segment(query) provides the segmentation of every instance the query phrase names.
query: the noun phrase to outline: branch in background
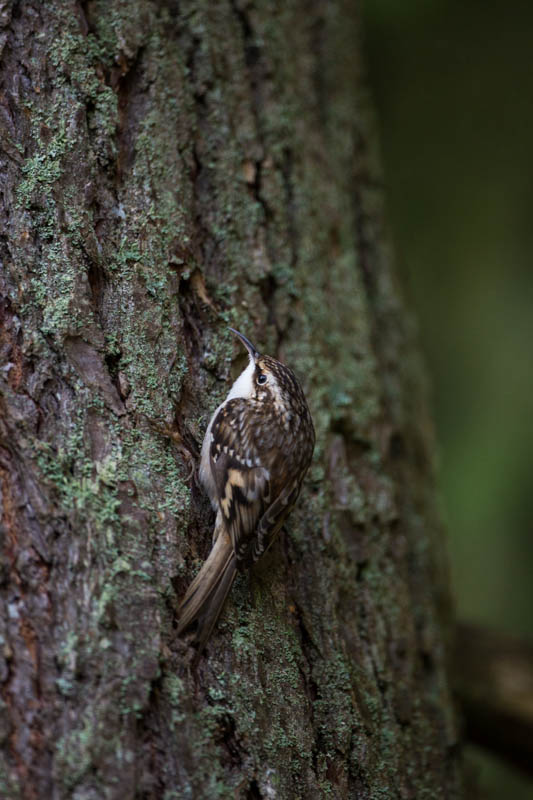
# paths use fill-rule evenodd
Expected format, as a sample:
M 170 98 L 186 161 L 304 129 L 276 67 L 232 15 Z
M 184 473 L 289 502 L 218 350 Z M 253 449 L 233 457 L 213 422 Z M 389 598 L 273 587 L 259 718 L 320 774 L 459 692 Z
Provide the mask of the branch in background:
M 483 627 L 461 623 L 457 628 L 454 668 L 455 689 L 460 702 L 464 718 L 467 739 L 488 749 L 533 776 L 533 644 Z

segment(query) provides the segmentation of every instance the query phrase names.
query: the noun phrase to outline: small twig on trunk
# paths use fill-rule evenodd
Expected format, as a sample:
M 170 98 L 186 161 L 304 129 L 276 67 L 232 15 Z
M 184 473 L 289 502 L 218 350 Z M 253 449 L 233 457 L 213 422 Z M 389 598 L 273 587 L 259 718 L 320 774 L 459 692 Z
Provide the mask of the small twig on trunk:
M 460 623 L 457 628 L 454 667 L 454 683 L 464 717 L 467 739 L 484 747 L 533 776 L 533 643 L 475 625 Z

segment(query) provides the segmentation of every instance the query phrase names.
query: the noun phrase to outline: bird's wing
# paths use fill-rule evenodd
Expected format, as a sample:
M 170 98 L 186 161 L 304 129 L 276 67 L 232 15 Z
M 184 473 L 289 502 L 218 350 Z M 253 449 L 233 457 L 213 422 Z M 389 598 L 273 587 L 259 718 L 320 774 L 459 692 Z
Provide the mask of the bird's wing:
M 256 434 L 249 424 L 248 401 L 242 398 L 234 398 L 222 406 L 211 427 L 210 459 L 212 474 L 217 488 L 218 502 L 221 514 L 231 538 L 238 564 L 248 560 L 248 553 L 258 524 L 271 504 L 269 471 L 262 465 Z
M 286 485 L 266 510 L 257 525 L 255 535 L 249 546 L 249 559 L 254 562 L 270 547 L 288 515 L 294 506 L 298 497 L 301 486 L 301 482 L 295 481 Z

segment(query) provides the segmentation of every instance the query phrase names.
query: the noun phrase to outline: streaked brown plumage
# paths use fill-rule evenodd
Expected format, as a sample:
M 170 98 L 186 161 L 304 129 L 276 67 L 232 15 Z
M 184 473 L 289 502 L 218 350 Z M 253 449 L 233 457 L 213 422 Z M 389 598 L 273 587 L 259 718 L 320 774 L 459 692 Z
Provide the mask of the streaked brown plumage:
M 232 329 L 249 351 L 249 365 L 235 382 L 226 399 L 215 411 L 208 426 L 203 443 L 199 476 L 217 513 L 210 555 L 189 587 L 181 604 L 178 634 L 197 622 L 196 637 L 200 650 L 204 647 L 221 611 L 238 569 L 243 570 L 251 566 L 271 545 L 298 497 L 303 479 L 311 461 L 315 439 L 313 424 L 303 392 L 293 372 L 274 358 L 259 354 L 246 337 Z

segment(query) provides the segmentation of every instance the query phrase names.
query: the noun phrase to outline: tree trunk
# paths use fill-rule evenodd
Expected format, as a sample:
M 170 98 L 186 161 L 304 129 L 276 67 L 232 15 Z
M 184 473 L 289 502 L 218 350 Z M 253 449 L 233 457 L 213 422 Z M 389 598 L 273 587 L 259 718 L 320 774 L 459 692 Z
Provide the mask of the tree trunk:
M 2 494 L 0 796 L 8 798 L 362 798 L 448 798 L 461 796 L 457 734 L 447 677 L 448 587 L 433 481 L 431 432 L 411 324 L 399 299 L 382 222 L 382 193 L 360 70 L 357 8 L 348 0 L 278 3 L 136 0 L 29 0 L 0 3 L 1 91 L 1 420 L 0 482 Z M 304 384 L 317 429 L 316 453 L 297 507 L 276 544 L 249 576 L 241 575 L 197 669 L 187 639 L 176 637 L 176 606 L 209 549 L 213 518 L 207 498 L 190 475 L 208 419 L 244 362 L 228 324 L 241 329 L 260 349 L 292 365 Z

